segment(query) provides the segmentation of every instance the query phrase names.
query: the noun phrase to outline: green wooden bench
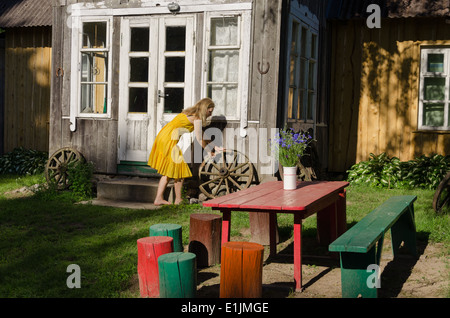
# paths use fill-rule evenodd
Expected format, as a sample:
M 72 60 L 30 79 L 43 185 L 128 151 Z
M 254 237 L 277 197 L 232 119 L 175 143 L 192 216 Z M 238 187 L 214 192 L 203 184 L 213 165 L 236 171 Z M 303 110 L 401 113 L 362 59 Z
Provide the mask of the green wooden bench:
M 374 284 L 379 277 L 374 276 L 375 265 L 379 266 L 384 236 L 387 231 L 391 229 L 392 248 L 395 260 L 402 242 L 414 257 L 417 257 L 416 238 L 413 203 L 418 198 L 415 196 L 408 195 L 392 197 L 379 206 L 329 245 L 329 252 L 340 252 L 341 279 L 342 297 L 347 298 L 361 297 L 374 298 L 378 297 L 378 284 Z

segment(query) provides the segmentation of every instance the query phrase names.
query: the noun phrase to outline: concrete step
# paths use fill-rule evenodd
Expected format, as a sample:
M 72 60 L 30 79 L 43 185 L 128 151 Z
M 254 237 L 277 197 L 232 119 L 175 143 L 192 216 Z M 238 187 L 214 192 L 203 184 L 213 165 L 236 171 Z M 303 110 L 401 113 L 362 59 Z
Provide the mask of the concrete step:
M 108 180 L 102 180 L 97 182 L 97 199 L 104 200 L 111 200 L 125 202 L 134 202 L 153 203 L 154 198 L 155 198 L 158 186 L 159 178 L 139 178 L 135 177 L 131 178 L 123 177 L 125 178 L 116 178 Z M 169 183 L 164 196 L 166 200 L 173 201 L 173 185 Z

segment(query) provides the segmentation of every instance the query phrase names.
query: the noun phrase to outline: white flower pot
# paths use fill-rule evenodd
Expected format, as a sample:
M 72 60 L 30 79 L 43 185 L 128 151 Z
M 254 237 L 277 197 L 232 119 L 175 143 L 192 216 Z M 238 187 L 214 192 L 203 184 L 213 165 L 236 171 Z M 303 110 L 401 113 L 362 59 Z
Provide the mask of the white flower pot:
M 283 176 L 284 190 L 292 190 L 296 189 L 297 181 L 297 176 L 296 171 L 297 173 L 297 167 L 283 167 Z

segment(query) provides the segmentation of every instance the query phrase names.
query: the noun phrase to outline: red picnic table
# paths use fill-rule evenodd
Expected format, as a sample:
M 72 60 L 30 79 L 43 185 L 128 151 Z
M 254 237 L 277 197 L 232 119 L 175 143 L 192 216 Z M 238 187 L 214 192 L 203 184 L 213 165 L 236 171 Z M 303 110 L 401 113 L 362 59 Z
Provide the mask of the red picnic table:
M 295 190 L 283 190 L 283 181 L 271 181 L 204 202 L 203 206 L 218 210 L 223 214 L 222 231 L 222 245 L 230 240 L 231 211 L 241 211 L 261 213 L 269 213 L 270 233 L 270 255 L 276 254 L 276 213 L 292 213 L 294 217 L 294 278 L 296 291 L 302 291 L 301 254 L 301 236 L 302 220 L 317 213 L 317 229 L 319 241 L 323 244 L 329 244 L 346 231 L 346 202 L 345 189 L 350 183 L 341 181 L 299 181 Z

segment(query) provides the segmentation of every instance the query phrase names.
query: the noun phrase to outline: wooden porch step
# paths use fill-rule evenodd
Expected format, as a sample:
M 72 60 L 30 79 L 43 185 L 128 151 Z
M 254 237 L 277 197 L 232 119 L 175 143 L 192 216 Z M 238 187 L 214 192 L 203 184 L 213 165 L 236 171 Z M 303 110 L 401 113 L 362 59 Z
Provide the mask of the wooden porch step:
M 158 177 L 160 176 L 155 169 L 154 169 L 149 166 L 148 166 L 146 162 L 137 162 L 125 161 L 121 161 L 117 166 L 117 173 L 120 175 L 136 176 L 151 177 Z
M 97 199 L 113 200 L 125 202 L 137 202 L 152 203 L 156 195 L 159 179 L 160 178 L 149 178 L 125 177 L 121 178 L 119 177 L 114 179 L 99 181 L 97 184 Z M 173 185 L 169 183 L 164 196 L 170 201 L 172 196 L 172 191 Z

